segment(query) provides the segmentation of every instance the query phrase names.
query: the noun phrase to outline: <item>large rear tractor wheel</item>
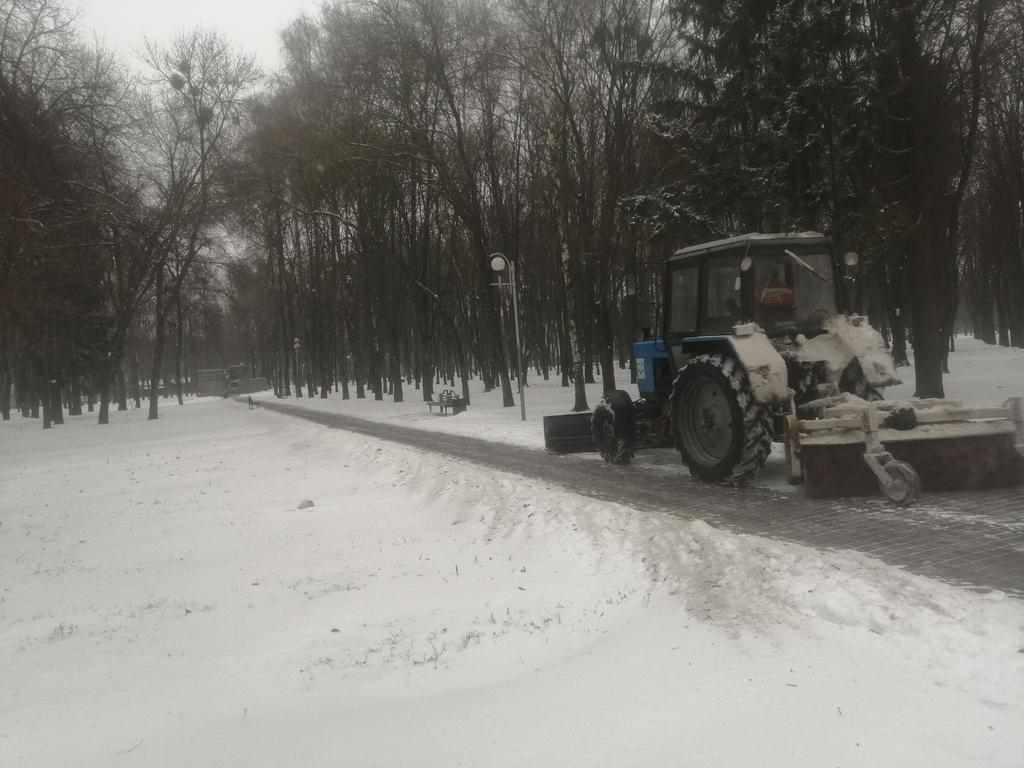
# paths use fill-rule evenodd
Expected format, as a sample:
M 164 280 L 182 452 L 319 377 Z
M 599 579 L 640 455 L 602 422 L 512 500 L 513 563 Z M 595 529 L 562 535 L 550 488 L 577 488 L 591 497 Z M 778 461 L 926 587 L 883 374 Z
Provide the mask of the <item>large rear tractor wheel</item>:
M 696 357 L 682 368 L 675 379 L 673 391 L 673 429 L 677 446 L 692 475 L 703 481 L 744 483 L 752 479 L 764 465 L 771 451 L 772 433 L 771 419 L 766 409 L 753 398 L 746 374 L 733 358 L 715 354 Z
M 634 405 L 628 393 L 621 391 L 615 391 L 608 394 L 595 408 L 591 422 L 592 431 L 594 442 L 604 460 L 612 464 L 625 465 L 630 463 L 635 453 L 635 435 L 633 413 Z

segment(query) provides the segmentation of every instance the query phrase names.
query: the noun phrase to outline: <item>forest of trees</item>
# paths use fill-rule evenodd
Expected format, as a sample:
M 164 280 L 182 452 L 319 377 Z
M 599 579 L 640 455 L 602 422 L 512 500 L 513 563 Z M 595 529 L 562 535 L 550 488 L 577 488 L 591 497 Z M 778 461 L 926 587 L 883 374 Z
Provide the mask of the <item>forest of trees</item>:
M 629 344 L 659 321 L 662 260 L 679 246 L 746 231 L 819 230 L 831 235 L 837 259 L 852 249 L 862 258 L 848 308 L 868 314 L 902 364 L 913 350 L 917 394 L 938 397 L 953 335 L 968 331 L 991 343 L 1024 347 L 1024 0 L 407 0 L 337 3 L 293 22 L 282 36 L 283 69 L 268 76 L 215 32 L 188 32 L 166 48 L 149 43 L 141 72 L 83 41 L 69 12 L 52 0 L 0 0 L 0 413 L 40 416 L 44 427 L 95 406 L 103 424 L 111 407 L 147 406 L 156 419 L 161 395 L 185 396 L 196 370 L 245 362 L 282 394 L 403 399 L 413 386 L 428 400 L 437 381 L 466 384 L 476 375 L 513 405 L 515 369 L 507 290 L 496 287 L 487 256 L 500 251 L 517 266 L 525 364 L 530 376 L 559 376 L 584 408 L 583 383 L 598 377 L 607 391 L 630 379 Z

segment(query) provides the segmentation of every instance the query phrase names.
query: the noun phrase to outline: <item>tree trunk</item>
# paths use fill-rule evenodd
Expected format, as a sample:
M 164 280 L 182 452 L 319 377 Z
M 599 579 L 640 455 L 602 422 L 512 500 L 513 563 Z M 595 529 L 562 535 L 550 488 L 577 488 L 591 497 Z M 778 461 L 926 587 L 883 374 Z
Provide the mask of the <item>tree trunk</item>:
M 614 391 L 616 386 L 614 358 L 614 339 L 609 306 L 605 305 L 599 311 L 601 327 L 601 335 L 600 364 L 602 375 L 602 382 L 605 393 Z
M 276 294 L 279 315 L 280 329 L 280 339 L 282 355 L 282 393 L 286 396 L 290 394 L 291 381 L 290 370 L 293 361 L 292 336 L 292 327 L 290 323 L 289 299 L 284 244 L 283 222 L 279 209 L 275 214 L 271 235 L 273 252 L 276 257 L 276 268 L 275 273 L 277 284 L 277 290 Z M 273 270 L 275 260 L 271 256 L 267 261 Z M 297 371 L 294 378 L 298 378 Z
M 365 384 L 363 370 L 364 370 L 362 366 L 366 363 L 359 364 L 361 363 L 357 360 L 354 366 L 354 370 L 356 390 L 356 399 L 365 399 L 366 395 L 365 390 Z
M 9 422 L 10 418 L 13 378 L 13 373 L 11 367 L 11 359 L 8 354 L 7 339 L 1 327 L 0 330 L 0 419 Z
M 30 398 L 31 400 L 31 386 L 29 378 L 29 372 L 26 365 L 23 362 L 18 365 L 13 374 L 15 383 L 15 393 L 17 406 L 20 410 L 23 418 L 31 418 Z
M 119 365 L 118 368 L 118 378 L 117 382 L 118 386 L 118 411 L 125 411 L 128 409 L 127 402 L 127 386 L 125 374 L 123 367 Z
M 348 363 L 346 353 L 341 349 L 338 354 L 338 359 L 339 375 L 341 386 L 342 400 L 350 400 Z
M 894 363 L 897 367 L 910 365 L 907 350 L 905 316 L 900 307 L 896 307 L 893 312 L 892 319 L 892 347 L 891 352 Z
M 72 366 L 70 379 L 69 410 L 69 415 L 74 416 L 82 416 L 82 411 L 81 401 L 82 399 L 80 377 Z M 2 398 L 2 393 L 0 393 L 0 398 Z
M 571 348 L 569 325 L 567 318 L 568 309 L 563 298 L 563 301 L 560 316 L 558 340 L 559 342 L 559 364 L 561 375 L 561 386 L 567 388 L 570 383 L 573 360 Z
M 114 361 L 107 361 L 107 365 L 102 365 L 99 376 L 99 401 L 98 424 L 103 425 L 109 424 L 109 410 L 112 380 L 114 373 Z
M 590 410 L 587 400 L 585 384 L 584 367 L 582 356 L 577 351 L 574 361 L 574 401 L 573 412 L 580 412 Z
M 0 417 L 4 421 L 9 421 L 10 417 L 12 386 L 12 375 L 5 359 L 0 362 L 4 366 L 0 373 Z
M 183 405 L 183 365 L 184 343 L 184 333 L 182 303 L 182 286 L 180 280 L 175 294 L 176 316 L 176 338 L 175 361 L 176 396 L 179 405 Z
M 463 360 L 460 366 L 460 373 L 462 397 L 468 407 L 470 403 L 469 374 L 468 368 L 463 355 Z
M 158 403 L 164 350 L 166 315 L 166 305 L 164 293 L 164 269 L 160 266 L 155 283 L 155 325 L 153 355 L 150 382 L 148 420 L 158 420 Z
M 131 397 L 134 401 L 134 406 L 137 410 L 141 408 L 141 385 L 140 380 L 138 355 L 133 353 L 129 358 L 129 368 L 128 375 L 131 382 Z
M 581 274 L 576 274 L 575 283 L 575 343 L 573 353 L 574 390 L 574 401 L 573 412 L 590 411 L 586 394 L 586 384 L 592 377 L 592 371 L 589 371 L 589 360 L 584 361 L 584 347 L 587 337 L 585 320 L 586 316 L 585 311 L 586 293 Z
M 423 401 L 428 402 L 433 400 L 433 385 L 434 375 L 433 366 L 429 352 L 427 348 L 430 340 L 422 337 L 419 358 L 421 367 L 420 374 L 422 385 L 421 392 Z
M 941 281 L 934 279 L 941 271 L 933 263 L 929 265 L 928 260 L 919 256 L 912 260 L 912 272 L 924 283 L 911 292 L 913 306 L 912 321 L 914 343 L 915 398 L 944 398 L 942 368 L 947 346 L 946 334 L 943 324 L 945 312 L 939 304 L 945 294 Z
M 976 299 L 974 308 L 975 314 L 975 332 L 977 337 L 986 343 L 992 345 L 996 344 L 995 325 L 995 314 L 992 297 L 986 296 L 984 299 L 980 298 Z
M 37 368 L 37 390 L 41 393 L 42 405 L 42 426 L 43 430 L 52 428 L 53 418 L 52 412 L 53 402 L 52 388 L 49 382 L 48 371 L 45 364 Z
M 370 386 L 373 392 L 375 401 L 382 401 L 384 396 L 383 389 L 383 382 L 379 367 L 381 362 L 375 351 L 372 358 L 370 372 Z
M 600 234 L 598 268 L 600 272 L 598 281 L 599 301 L 597 313 L 599 356 L 603 389 L 606 393 L 616 389 L 614 358 L 614 334 L 611 309 L 612 293 L 612 264 L 615 241 L 612 235 L 617 197 L 613 193 L 602 207 Z M 610 165 L 615 158 L 609 158 Z
M 49 383 L 53 423 L 59 425 L 64 425 L 62 395 L 63 387 L 60 375 L 57 373 Z
M 394 353 L 391 360 L 391 377 L 393 385 L 393 401 L 397 403 L 403 402 L 404 397 L 402 376 L 401 375 L 401 344 L 400 337 L 396 334 L 393 341 L 394 349 Z

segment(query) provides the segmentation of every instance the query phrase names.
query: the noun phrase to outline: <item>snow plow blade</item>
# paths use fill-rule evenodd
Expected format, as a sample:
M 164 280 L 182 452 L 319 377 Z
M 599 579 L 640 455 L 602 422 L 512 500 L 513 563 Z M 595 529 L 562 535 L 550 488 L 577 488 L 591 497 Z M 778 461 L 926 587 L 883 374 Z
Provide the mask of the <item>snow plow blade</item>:
M 562 454 L 573 453 L 596 452 L 597 448 L 594 443 L 591 427 L 591 411 L 544 416 L 543 420 L 545 447 L 550 452 Z
M 792 482 L 803 482 L 808 496 L 815 498 L 875 495 L 880 491 L 897 504 L 911 504 L 920 491 L 954 491 L 1014 487 L 1024 480 L 1024 401 L 1017 397 L 996 408 L 965 408 L 959 401 L 921 400 L 867 403 L 849 395 L 809 404 L 818 409 L 818 418 L 787 420 L 786 446 L 787 468 Z

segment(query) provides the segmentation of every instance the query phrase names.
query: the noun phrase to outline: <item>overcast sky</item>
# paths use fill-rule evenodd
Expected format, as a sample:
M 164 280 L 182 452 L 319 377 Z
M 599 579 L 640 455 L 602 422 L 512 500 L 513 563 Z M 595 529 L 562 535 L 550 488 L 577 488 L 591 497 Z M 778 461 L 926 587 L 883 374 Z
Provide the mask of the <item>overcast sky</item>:
M 122 53 L 132 66 L 139 67 L 138 55 L 147 37 L 166 44 L 178 33 L 200 26 L 219 30 L 236 46 L 255 55 L 260 66 L 268 73 L 280 66 L 279 33 L 288 23 L 304 11 L 312 14 L 321 5 L 320 0 L 176 0 L 165 2 L 146 0 L 71 0 L 67 6 L 74 11 L 77 5 L 80 33 L 88 40 L 95 36 L 107 46 Z

